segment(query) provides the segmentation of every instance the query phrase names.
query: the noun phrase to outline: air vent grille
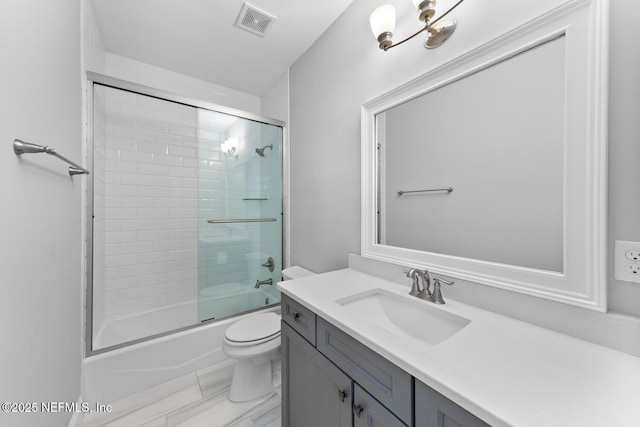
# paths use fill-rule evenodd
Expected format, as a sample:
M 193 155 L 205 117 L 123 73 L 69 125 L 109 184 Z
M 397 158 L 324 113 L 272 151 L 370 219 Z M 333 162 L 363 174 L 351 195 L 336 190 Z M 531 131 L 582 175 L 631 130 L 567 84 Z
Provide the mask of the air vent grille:
M 254 7 L 246 3 L 244 3 L 235 25 L 254 34 L 264 37 L 267 32 L 276 18 L 275 16 Z

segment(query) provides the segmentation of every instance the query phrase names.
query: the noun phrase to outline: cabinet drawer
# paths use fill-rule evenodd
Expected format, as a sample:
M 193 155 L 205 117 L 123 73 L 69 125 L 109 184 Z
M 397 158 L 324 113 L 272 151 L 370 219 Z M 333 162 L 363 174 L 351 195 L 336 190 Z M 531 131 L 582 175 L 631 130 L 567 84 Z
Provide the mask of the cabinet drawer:
M 316 314 L 282 293 L 281 298 L 282 309 L 281 307 L 282 320 L 292 327 L 297 332 L 301 335 L 308 341 L 315 346 L 316 342 Z
M 317 318 L 317 349 L 340 368 L 365 390 L 390 410 L 407 425 L 411 425 L 412 405 L 413 398 L 412 394 L 413 388 L 412 379 L 410 375 L 384 358 L 321 318 Z
M 491 426 L 421 382 L 416 379 L 415 386 L 416 427 L 445 427 L 450 426 L 473 427 L 489 427 Z

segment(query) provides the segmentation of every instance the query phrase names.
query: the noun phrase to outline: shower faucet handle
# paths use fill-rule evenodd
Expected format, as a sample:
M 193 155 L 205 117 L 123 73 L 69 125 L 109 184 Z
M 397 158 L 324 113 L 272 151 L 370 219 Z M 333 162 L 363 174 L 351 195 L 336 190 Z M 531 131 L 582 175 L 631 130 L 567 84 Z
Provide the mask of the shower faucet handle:
M 275 266 L 273 257 L 268 257 L 268 260 L 264 263 L 262 265 L 263 267 L 267 267 L 271 273 L 272 272 L 274 271 L 274 266 Z

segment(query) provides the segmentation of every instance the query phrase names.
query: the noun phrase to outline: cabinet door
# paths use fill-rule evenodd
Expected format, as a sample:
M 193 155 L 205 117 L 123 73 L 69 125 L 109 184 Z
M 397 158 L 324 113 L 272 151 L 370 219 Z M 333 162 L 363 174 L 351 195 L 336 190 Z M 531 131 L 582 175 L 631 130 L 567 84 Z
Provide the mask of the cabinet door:
M 281 340 L 282 344 L 282 419 L 283 427 L 350 427 L 352 420 L 351 412 L 352 400 L 352 381 L 313 347 L 287 324 L 282 322 Z
M 354 384 L 354 402 L 353 406 L 354 422 L 354 427 L 406 427 L 406 425 L 370 395 L 361 388 L 358 384 Z
M 416 427 L 489 427 L 489 425 L 461 407 L 443 396 L 434 390 L 417 380 L 415 382 L 415 407 Z
M 409 374 L 352 337 L 320 317 L 317 317 L 317 349 L 377 400 L 391 411 L 407 425 L 412 424 L 412 403 L 413 383 Z

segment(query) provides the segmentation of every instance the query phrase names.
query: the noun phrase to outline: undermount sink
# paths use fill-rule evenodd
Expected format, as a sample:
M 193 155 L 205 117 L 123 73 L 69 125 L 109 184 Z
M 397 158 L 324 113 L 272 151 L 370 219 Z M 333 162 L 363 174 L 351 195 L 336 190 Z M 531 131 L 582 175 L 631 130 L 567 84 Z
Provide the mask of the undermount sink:
M 336 303 L 345 307 L 349 312 L 360 319 L 374 324 L 398 335 L 404 335 L 431 345 L 435 345 L 454 335 L 468 324 L 470 320 L 440 309 L 429 302 L 421 300 L 409 295 L 405 296 L 392 293 L 382 289 L 374 289 L 339 299 Z

